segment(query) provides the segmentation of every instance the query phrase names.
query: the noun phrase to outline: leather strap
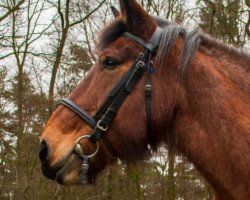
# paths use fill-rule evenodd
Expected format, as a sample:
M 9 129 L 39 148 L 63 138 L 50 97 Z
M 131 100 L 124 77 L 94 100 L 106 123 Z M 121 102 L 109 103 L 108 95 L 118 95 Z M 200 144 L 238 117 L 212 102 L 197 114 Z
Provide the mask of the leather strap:
M 95 119 L 98 120 L 102 117 L 102 116 L 107 110 L 110 106 L 116 97 L 116 96 L 121 89 L 124 85 L 131 75 L 133 71 L 136 64 L 137 63 L 142 59 L 143 54 L 140 54 L 139 56 L 129 70 L 121 79 L 114 87 L 111 91 L 110 93 L 102 105 L 103 106 L 100 106 L 94 116 Z
M 163 30 L 162 29 L 161 27 L 157 26 L 157 27 L 151 38 L 149 42 L 150 43 L 152 44 L 153 48 L 151 51 L 151 53 L 153 53 L 159 45 L 162 35 Z
M 149 42 L 147 42 L 141 38 L 138 37 L 133 35 L 132 34 L 128 32 L 124 32 L 122 35 L 131 39 L 135 41 L 140 44 L 153 53 L 158 46 L 161 38 L 162 33 L 162 29 L 158 26 L 157 27 L 151 38 Z
M 101 135 L 106 131 L 108 127 L 115 117 L 119 109 L 127 97 L 132 91 L 142 76 L 145 70 L 146 63 L 148 63 L 148 61 L 150 53 L 147 49 L 145 53 L 144 53 L 142 58 L 133 65 L 132 70 L 129 70 L 122 80 L 117 84 L 120 85 L 119 83 L 123 83 L 121 86 L 119 91 L 108 108 L 105 113 L 102 117 L 98 122 L 90 138 L 92 141 L 96 141 L 100 139 Z
M 148 144 L 150 144 L 152 139 L 151 132 L 151 93 L 152 89 L 151 80 L 151 74 L 152 74 L 154 70 L 152 65 L 150 61 L 147 66 L 147 77 L 145 85 L 145 93 L 146 109 L 146 120 L 147 132 L 148 140 Z
M 71 110 L 78 115 L 92 128 L 94 128 L 96 125 L 96 120 L 92 117 L 83 109 L 77 104 L 72 101 L 71 100 L 67 98 L 63 98 L 61 101 L 61 105 L 62 104 Z

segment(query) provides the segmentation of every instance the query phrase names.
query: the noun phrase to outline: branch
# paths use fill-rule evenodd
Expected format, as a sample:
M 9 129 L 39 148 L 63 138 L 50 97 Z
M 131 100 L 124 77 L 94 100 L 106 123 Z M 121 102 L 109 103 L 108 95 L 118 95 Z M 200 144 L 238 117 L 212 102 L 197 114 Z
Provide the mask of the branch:
M 37 53 L 30 51 L 18 51 L 18 54 L 24 54 L 24 53 L 32 55 L 36 57 L 43 57 L 55 55 L 55 53 Z M 15 55 L 15 52 L 11 52 L 9 53 L 4 55 L 0 57 L 0 60 L 2 60 L 10 56 Z
M 0 17 L 0 22 L 4 20 L 6 18 L 13 12 L 19 9 L 21 5 L 25 2 L 25 0 L 21 0 L 17 5 L 11 8 L 9 8 L 9 9 L 4 15 Z
M 248 20 L 245 26 L 245 30 L 247 35 L 248 35 L 249 38 L 250 36 L 250 11 L 248 11 Z M 245 3 L 248 8 L 250 8 L 250 0 L 245 0 Z
M 68 4 L 70 4 L 70 0 L 67 0 L 66 2 L 65 15 L 66 27 L 68 27 L 70 23 L 69 20 L 69 14 L 70 10 L 68 9 L 70 9 L 70 5 Z
M 250 10 L 248 13 L 248 20 L 245 26 L 245 30 L 247 35 L 248 35 L 249 38 L 250 36 Z
M 61 0 L 58 1 L 58 6 L 57 7 L 58 13 L 61 19 L 61 24 L 62 30 L 63 30 L 65 26 L 64 25 L 64 18 L 63 14 L 61 10 Z
M 81 23 L 89 17 L 95 12 L 104 4 L 106 0 L 103 0 L 97 7 L 87 14 L 86 13 L 85 17 L 73 23 L 69 24 L 69 27 L 71 27 L 77 24 Z

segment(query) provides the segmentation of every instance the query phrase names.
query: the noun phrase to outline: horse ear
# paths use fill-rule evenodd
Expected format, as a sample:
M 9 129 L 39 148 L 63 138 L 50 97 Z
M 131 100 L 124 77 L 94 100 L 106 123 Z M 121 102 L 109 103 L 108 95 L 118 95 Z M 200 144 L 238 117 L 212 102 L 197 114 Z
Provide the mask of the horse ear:
M 115 18 L 118 18 L 119 17 L 121 13 L 113 6 L 110 6 L 112 12 Z
M 128 31 L 139 35 L 146 38 L 150 37 L 155 29 L 156 25 L 156 23 L 153 19 L 142 7 L 142 6 L 137 3 L 136 0 L 120 0 L 120 5 L 122 14 L 122 18 L 125 24 Z

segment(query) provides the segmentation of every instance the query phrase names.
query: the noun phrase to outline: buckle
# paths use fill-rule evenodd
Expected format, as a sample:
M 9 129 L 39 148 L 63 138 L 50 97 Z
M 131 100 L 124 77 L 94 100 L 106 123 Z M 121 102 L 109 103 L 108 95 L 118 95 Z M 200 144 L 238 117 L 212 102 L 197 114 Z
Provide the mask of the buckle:
M 136 67 L 140 68 L 138 67 L 143 68 L 144 68 L 145 64 L 143 61 L 139 61 L 138 63 L 137 61 Z
M 145 87 L 146 92 L 147 91 L 151 91 L 152 86 L 150 85 L 152 84 L 146 84 Z
M 145 96 L 148 97 L 151 95 L 152 87 L 150 84 L 146 84 L 148 85 L 145 85 Z
M 101 121 L 100 119 L 97 123 L 96 127 L 100 130 L 104 132 L 106 132 L 108 128 L 108 126 L 105 127 L 100 125 Z

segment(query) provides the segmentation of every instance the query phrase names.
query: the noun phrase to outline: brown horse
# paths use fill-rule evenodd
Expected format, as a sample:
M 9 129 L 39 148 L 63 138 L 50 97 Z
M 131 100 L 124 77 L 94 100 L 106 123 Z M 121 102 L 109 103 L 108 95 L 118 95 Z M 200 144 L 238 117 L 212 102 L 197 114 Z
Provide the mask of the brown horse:
M 250 57 L 246 54 L 212 39 L 204 34 L 194 31 L 188 32 L 182 26 L 150 17 L 135 0 L 120 0 L 121 12 L 102 32 L 97 46 L 99 59 L 85 78 L 70 94 L 68 98 L 86 110 L 92 116 L 105 101 L 111 90 L 130 70 L 141 52 L 145 51 L 145 45 L 123 34 L 126 31 L 145 41 L 150 41 L 155 32 L 157 25 L 162 27 L 161 37 L 158 48 L 152 52 L 151 59 L 154 63 L 154 73 L 144 73 L 132 91 L 125 99 L 105 133 L 106 127 L 95 125 L 91 126 L 91 122 L 87 123 L 81 117 L 66 106 L 61 104 L 55 111 L 49 120 L 41 137 L 40 152 L 43 173 L 47 177 L 65 185 L 78 184 L 81 180 L 80 176 L 83 171 L 88 176 L 89 182 L 93 181 L 97 173 L 106 166 L 114 162 L 114 156 L 129 162 L 145 158 L 148 154 L 147 147 L 149 143 L 155 150 L 161 142 L 167 143 L 171 148 L 175 148 L 188 157 L 214 189 L 217 199 L 250 200 Z M 149 117 L 145 104 L 145 92 L 144 85 L 148 78 L 148 74 L 151 74 L 151 113 Z M 96 141 L 89 140 L 88 136 L 94 129 L 98 128 L 103 130 L 98 147 Z M 82 156 L 92 154 L 97 148 L 97 153 L 84 162 L 89 169 L 82 169 Z M 148 132 L 148 119 L 151 126 Z M 76 142 L 82 136 L 79 141 L 76 149 Z

